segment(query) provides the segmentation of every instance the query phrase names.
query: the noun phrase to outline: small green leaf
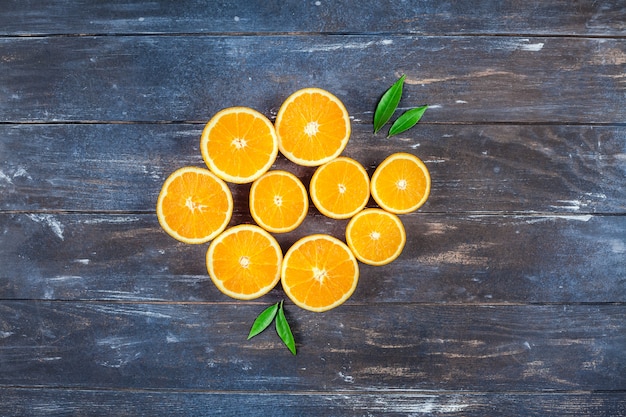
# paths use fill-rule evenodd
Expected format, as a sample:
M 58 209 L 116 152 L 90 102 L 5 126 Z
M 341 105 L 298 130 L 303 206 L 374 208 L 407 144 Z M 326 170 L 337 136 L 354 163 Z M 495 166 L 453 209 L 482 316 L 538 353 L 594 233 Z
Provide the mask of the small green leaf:
M 401 133 L 409 129 L 418 123 L 424 113 L 428 107 L 427 105 L 411 109 L 402 114 L 398 119 L 394 122 L 389 131 L 388 137 Z
M 283 308 L 283 301 L 281 301 L 276 318 L 276 330 L 279 336 L 283 342 L 289 349 L 293 355 L 296 355 L 296 350 L 295 341 L 289 325 L 286 319 Z
M 255 320 L 248 336 L 248 340 L 257 335 L 267 328 L 271 324 L 275 317 L 279 307 L 279 303 L 277 303 L 267 308 L 261 313 L 258 316 Z
M 374 133 L 377 133 L 390 119 L 397 108 L 401 98 L 404 81 L 406 76 L 403 74 L 383 95 L 376 108 L 374 116 Z

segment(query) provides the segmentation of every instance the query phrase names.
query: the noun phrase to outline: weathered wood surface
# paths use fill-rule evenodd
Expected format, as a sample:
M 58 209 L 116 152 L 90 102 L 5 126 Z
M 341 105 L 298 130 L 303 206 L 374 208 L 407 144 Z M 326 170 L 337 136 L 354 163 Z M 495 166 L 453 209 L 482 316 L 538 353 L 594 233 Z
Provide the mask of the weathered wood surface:
M 278 416 L 549 415 L 626 416 L 626 4 L 622 1 L 554 1 L 286 2 L 185 0 L 177 2 L 10 1 L 3 2 L 0 13 L 0 415 L 274 415 Z M 260 300 L 242 303 L 223 296 L 211 283 L 204 266 L 205 245 L 179 244 L 160 230 L 153 207 L 165 176 L 182 165 L 203 165 L 198 148 L 202 125 L 220 108 L 235 105 L 253 106 L 272 119 L 287 94 L 311 84 L 328 89 L 342 98 L 352 116 L 353 136 L 345 153 L 361 161 L 370 172 L 390 152 L 409 151 L 424 159 L 433 177 L 432 197 L 420 211 L 404 217 L 409 242 L 401 258 L 386 267 L 361 266 L 360 286 L 346 305 L 324 314 L 310 314 L 286 302 L 299 353 L 291 357 L 272 329 L 250 341 L 244 340 L 256 313 L 285 296 L 279 287 Z M 371 134 L 374 105 L 385 89 L 402 73 L 408 74 L 401 109 L 427 103 L 431 105 L 418 127 L 391 139 Z M 304 224 L 292 233 L 277 236 L 284 250 L 301 235 L 322 231 L 341 237 L 346 223 L 327 220 L 313 209 Z M 246 186 L 232 186 L 236 201 L 235 223 L 249 221 Z M 275 166 L 293 171 L 306 182 L 313 173 L 279 158 Z
M 384 267 L 361 266 L 360 284 L 347 304 L 428 303 L 545 303 L 626 302 L 626 216 L 571 215 L 570 214 L 478 215 L 419 214 L 402 216 L 408 233 L 407 246 L 399 259 Z M 0 265 L 0 293 L 3 299 L 157 301 L 230 302 L 215 287 L 206 272 L 205 261 L 207 245 L 188 245 L 176 242 L 161 230 L 154 214 L 82 215 L 29 213 L 0 215 Z M 312 213 L 295 232 L 276 236 L 284 251 L 298 238 L 316 232 L 325 232 L 343 239 L 345 224 Z M 277 288 L 260 302 L 269 304 L 284 297 L 282 289 Z M 236 221 L 252 221 L 239 216 Z
M 199 389 L 211 391 L 316 391 L 320 392 L 393 390 L 544 391 L 549 390 L 626 391 L 626 334 L 623 329 L 626 313 L 622 305 L 542 305 L 480 306 L 427 304 L 347 305 L 323 315 L 288 306 L 287 313 L 298 339 L 298 356 L 292 357 L 271 329 L 253 340 L 245 341 L 252 319 L 265 306 L 240 303 L 199 304 L 72 302 L 58 301 L 4 301 L 0 307 L 3 336 L 1 385 L 125 389 Z
M 375 393 L 364 393 L 357 396 L 340 393 L 222 393 L 194 391 L 190 392 L 154 391 L 127 391 L 43 389 L 6 389 L 7 401 L 0 402 L 0 412 L 7 415 L 12 414 L 49 417 L 72 415 L 81 416 L 140 416 L 173 415 L 188 417 L 205 415 L 209 409 L 212 415 L 236 415 L 241 413 L 241 404 L 254 405 L 245 410 L 247 416 L 293 417 L 295 413 L 320 417 L 383 415 L 387 416 L 456 415 L 467 417 L 480 417 L 488 415 L 543 417 L 556 414 L 555 409 L 560 416 L 621 416 L 626 412 L 626 398 L 623 394 L 607 393 L 486 393 L 482 394 L 462 392 L 439 395 L 428 393 L 421 394 L 401 392 L 387 394 Z
M 355 121 L 370 122 L 378 98 L 401 73 L 407 74 L 406 86 L 401 104 L 404 108 L 428 104 L 432 106 L 423 118 L 423 122 L 499 122 L 580 124 L 585 123 L 623 123 L 626 104 L 624 69 L 626 62 L 626 38 L 546 38 L 473 36 L 443 37 L 348 35 L 304 36 L 236 36 L 48 37 L 0 38 L 0 82 L 3 98 L 0 102 L 0 122 L 92 121 L 207 121 L 217 110 L 234 105 L 246 105 L 269 115 L 275 112 L 289 94 L 304 86 L 320 86 L 340 96 Z
M 376 166 L 389 154 L 400 151 L 414 153 L 424 160 L 433 178 L 431 197 L 421 211 L 455 213 L 477 212 L 554 213 L 582 214 L 597 213 L 624 213 L 626 206 L 626 126 L 500 125 L 422 125 L 397 137 L 386 139 L 383 134 L 373 135 L 371 124 L 354 124 L 352 137 L 344 153 L 362 162 L 371 176 Z M 205 165 L 198 149 L 203 124 L 18 124 L 0 126 L 0 155 L 11 155 L 0 160 L 0 210 L 17 211 L 136 211 L 153 212 L 158 193 L 165 178 L 177 168 L 187 165 Z M 274 167 L 293 171 L 307 182 L 314 170 L 296 166 L 280 156 Z M 246 212 L 248 186 L 231 186 L 239 211 Z
M 194 33 L 207 34 L 272 32 L 277 33 L 353 33 L 357 32 L 378 33 L 382 32 L 455 35 L 488 34 L 548 34 L 571 35 L 623 35 L 626 10 L 623 1 L 612 1 L 530 0 L 521 4 L 517 1 L 439 1 L 435 0 L 402 2 L 384 0 L 342 1 L 269 1 L 257 0 L 244 2 L 233 0 L 214 2 L 198 0 L 180 0 L 175 3 L 137 1 L 133 2 L 119 1 L 98 2 L 82 0 L 60 6 L 58 2 L 47 0 L 29 1 L 26 8 L 21 0 L 5 0 L 0 18 L 0 34 L 20 35 L 79 34 L 109 34 Z

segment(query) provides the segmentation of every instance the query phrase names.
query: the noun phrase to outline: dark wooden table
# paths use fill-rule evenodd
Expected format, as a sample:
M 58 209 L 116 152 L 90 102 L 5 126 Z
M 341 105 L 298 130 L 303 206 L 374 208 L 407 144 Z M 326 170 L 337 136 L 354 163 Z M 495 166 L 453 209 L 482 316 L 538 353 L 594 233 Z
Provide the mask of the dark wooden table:
M 626 1 L 287 1 L 81 1 L 69 2 L 4 0 L 0 9 L 0 415 L 34 416 L 194 416 L 198 415 L 345 416 L 388 415 L 510 416 L 547 415 L 626 416 Z M 220 108 L 237 105 L 251 106 L 272 118 L 287 95 L 308 85 L 328 89 L 344 102 L 352 118 L 353 136 L 344 153 L 361 161 L 370 172 L 388 153 L 411 152 L 425 160 L 434 181 L 430 200 L 417 212 L 403 217 L 408 233 L 407 247 L 399 259 L 386 267 L 362 266 L 358 289 L 346 304 L 327 313 L 309 313 L 286 301 L 285 308 L 296 338 L 298 353 L 294 358 L 271 330 L 246 341 L 251 322 L 263 308 L 286 297 L 280 288 L 251 303 L 229 299 L 214 287 L 203 264 L 207 245 L 180 244 L 162 232 L 155 215 L 155 199 L 166 176 L 185 164 L 203 166 L 198 144 L 203 125 Z M 401 108 L 431 104 L 419 126 L 393 138 L 372 134 L 373 111 L 380 96 L 402 73 L 408 76 Z M 284 250 L 302 235 L 320 231 L 342 237 L 346 222 L 330 221 L 312 209 L 305 223 L 293 233 L 277 236 Z M 233 223 L 252 221 L 246 208 L 246 186 L 232 186 L 237 206 Z M 280 156 L 275 167 L 291 169 L 307 181 L 313 171 L 296 168 Z

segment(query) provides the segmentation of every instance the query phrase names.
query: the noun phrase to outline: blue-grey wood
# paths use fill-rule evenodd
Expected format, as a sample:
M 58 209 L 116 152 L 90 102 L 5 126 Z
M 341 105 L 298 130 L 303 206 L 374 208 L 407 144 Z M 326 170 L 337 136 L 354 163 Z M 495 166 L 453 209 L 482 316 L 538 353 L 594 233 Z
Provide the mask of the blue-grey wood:
M 0 8 L 0 415 L 22 416 L 165 415 L 387 416 L 432 415 L 626 416 L 626 191 L 626 83 L 626 4 L 622 1 L 315 1 L 92 1 L 6 0 Z M 244 302 L 227 298 L 213 286 L 203 265 L 207 245 L 185 245 L 170 238 L 159 227 L 153 206 L 165 176 L 182 165 L 204 165 L 197 148 L 202 127 L 217 110 L 234 105 L 251 106 L 273 119 L 281 103 L 292 91 L 305 86 L 325 87 L 344 101 L 352 118 L 353 134 L 345 153 L 362 162 L 370 173 L 387 154 L 404 150 L 425 160 L 434 180 L 430 200 L 416 213 L 404 216 L 408 242 L 400 259 L 384 267 L 361 266 L 360 284 L 352 297 L 343 305 L 325 314 L 309 313 L 287 302 L 286 311 L 297 341 L 298 356 L 291 356 L 272 329 L 246 342 L 253 318 L 268 305 L 285 298 L 280 286 L 259 300 Z M 392 139 L 370 133 L 377 98 L 403 73 L 408 77 L 399 111 L 424 104 L 431 106 L 418 126 Z M 300 236 L 321 231 L 341 237 L 347 221 L 331 221 L 313 210 L 299 230 L 277 237 L 284 251 Z M 252 221 L 247 211 L 247 186 L 232 186 L 237 206 L 232 224 Z M 289 169 L 307 182 L 314 170 L 293 165 L 280 156 L 274 167 Z
M 323 417 L 348 416 L 369 416 L 404 417 L 408 415 L 444 415 L 450 417 L 481 417 L 487 415 L 498 415 L 540 417 L 551 415 L 575 417 L 585 416 L 596 417 L 620 417 L 626 415 L 626 397 L 619 393 L 595 393 L 591 392 L 573 393 L 485 393 L 449 392 L 422 392 L 380 391 L 355 395 L 333 392 L 311 393 L 270 393 L 258 392 L 242 393 L 194 391 L 127 391 L 24 388 L 0 389 L 4 401 L 0 405 L 0 412 L 4 415 L 28 415 L 32 417 L 83 416 L 108 416 L 131 417 L 165 415 L 173 417 L 194 417 L 200 415 L 213 415 L 224 416 L 233 415 L 287 417 L 300 416 Z
M 626 51 L 626 38 L 592 38 L 461 36 L 447 37 L 359 35 L 259 36 L 232 36 L 50 37 L 0 38 L 0 83 L 3 87 L 0 103 L 0 122 L 140 122 L 205 121 L 223 107 L 244 105 L 273 116 L 287 96 L 301 87 L 320 87 L 332 92 L 342 100 L 356 123 L 369 123 L 379 97 L 402 74 L 406 74 L 406 85 L 400 107 L 404 109 L 427 104 L 431 106 L 422 119 L 426 123 L 506 123 L 617 124 L 625 122 L 626 104 L 623 79 Z
M 205 391 L 324 392 L 347 391 L 347 395 L 380 390 L 439 390 L 496 392 L 561 391 L 625 391 L 626 387 L 626 332 L 623 325 L 626 315 L 623 304 L 521 305 L 456 305 L 412 303 L 345 305 L 323 314 L 307 312 L 287 302 L 286 311 L 296 339 L 298 353 L 294 358 L 271 328 L 247 342 L 246 337 L 255 316 L 265 308 L 264 304 L 236 303 L 183 303 L 73 302 L 57 301 L 5 301 L 0 304 L 0 325 L 3 329 L 0 386 L 7 387 L 99 388 L 120 390 L 135 389 L 195 389 Z
M 497 1 L 402 1 L 378 0 L 302 1 L 298 0 L 278 1 L 248 0 L 206 1 L 200 0 L 156 1 L 97 1 L 83 0 L 61 3 L 48 0 L 29 1 L 27 8 L 21 0 L 5 0 L 0 18 L 0 34 L 25 36 L 59 34 L 129 34 L 138 35 L 150 33 L 167 34 L 213 34 L 232 33 L 239 34 L 274 33 L 333 33 L 378 32 L 459 35 L 486 34 L 512 34 L 623 36 L 626 8 L 622 1 L 604 1 L 600 2 L 559 0 L 546 1 L 531 0 L 521 3 L 515 0 Z
M 487 304 L 498 303 L 626 303 L 626 216 L 582 215 L 567 214 L 465 215 L 418 213 L 401 217 L 408 234 L 406 247 L 398 259 L 385 267 L 360 266 L 360 282 L 348 304 L 439 303 Z M 161 230 L 154 214 L 77 214 L 26 213 L 0 215 L 0 265 L 0 299 L 148 301 L 205 302 L 227 303 L 234 301 L 219 292 L 206 272 L 205 258 L 208 245 L 189 245 L 178 242 Z M 329 233 L 343 240 L 346 222 L 332 221 L 324 216 L 311 214 L 299 228 L 290 233 L 275 236 L 285 251 L 299 238 L 314 233 Z M 279 286 L 259 302 L 271 304 L 286 296 Z M 238 216 L 233 222 L 253 222 L 249 217 Z
M 558 213 L 563 214 L 624 213 L 626 209 L 626 158 L 626 126 L 494 125 L 421 124 L 398 136 L 386 139 L 384 134 L 372 134 L 372 125 L 353 122 L 353 133 L 344 154 L 354 158 L 364 165 L 370 175 L 384 158 L 393 152 L 409 152 L 423 159 L 433 179 L 431 196 L 420 212 L 468 213 Z M 198 148 L 203 124 L 36 124 L 0 125 L 0 211 L 137 211 L 154 213 L 157 196 L 166 177 L 178 168 L 188 165 L 205 166 Z M 274 167 L 294 172 L 307 184 L 314 169 L 299 167 L 280 155 Z M 249 186 L 232 186 L 237 211 L 243 215 L 248 213 L 247 202 Z

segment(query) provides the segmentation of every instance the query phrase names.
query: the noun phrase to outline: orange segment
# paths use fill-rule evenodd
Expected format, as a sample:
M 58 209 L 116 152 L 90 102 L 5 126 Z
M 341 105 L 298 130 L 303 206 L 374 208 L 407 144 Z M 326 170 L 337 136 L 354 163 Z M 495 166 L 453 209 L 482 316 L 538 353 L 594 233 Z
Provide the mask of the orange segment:
M 231 193 L 227 185 L 209 170 L 195 167 L 184 167 L 173 172 L 165 181 L 158 197 L 156 210 L 159 222 L 162 227 L 169 235 L 182 242 L 194 244 L 204 243 L 212 239 L 225 229 L 231 218 L 233 211 L 233 201 Z
M 353 252 L 357 259 L 364 263 L 371 265 L 384 265 L 389 263 L 396 259 L 401 253 L 406 243 L 406 235 L 404 226 L 398 216 L 381 209 L 366 209 L 357 214 L 351 219 L 346 228 L 346 240 L 349 247 Z
M 431 179 L 428 169 L 421 160 L 412 154 L 404 153 L 395 153 L 386 158 L 376 169 L 371 180 L 371 195 L 381 208 L 396 214 L 405 214 L 416 210 L 424 204 L 428 198 L 431 186 Z
M 349 140 L 351 129 L 348 112 L 342 102 L 336 97 L 327 91 L 317 88 L 306 88 L 297 91 L 287 98 L 279 110 L 275 123 L 279 149 L 283 155 L 293 162 L 306 166 L 317 166 L 329 161 L 340 155 Z
M 244 107 L 232 107 L 220 111 L 206 124 L 201 137 L 201 153 L 208 167 L 217 175 L 224 180 L 235 183 L 249 183 L 259 177 L 271 167 L 277 157 L 278 149 L 278 144 L 274 126 L 265 116 L 255 110 Z
M 281 280 L 284 291 L 295 304 L 304 309 L 317 312 L 327 311 L 342 304 L 350 297 L 356 288 L 359 274 L 358 264 L 354 255 L 344 243 L 332 236 L 321 234 L 317 234 L 304 237 L 297 241 L 286 253 L 283 261 L 281 273 Z
M 250 190 L 249 203 L 251 215 L 260 227 L 274 233 L 282 233 L 292 231 L 300 225 L 306 216 L 309 207 L 307 191 L 301 181 L 294 175 L 288 172 L 280 170 L 274 170 L 266 173 L 255 181 Z
M 339 157 L 317 168 L 311 180 L 309 187 L 312 201 L 317 209 L 323 214 L 334 219 L 348 219 L 365 207 L 369 199 L 370 193 L 370 184 L 369 177 L 364 167 L 353 159 L 346 157 Z
M 228 229 L 211 242 L 206 255 L 207 269 L 212 280 L 219 290 L 230 297 L 242 300 L 248 300 L 257 298 L 269 292 L 280 281 L 280 268 L 282 260 L 282 252 L 278 243 L 268 232 L 255 225 L 239 225 Z

